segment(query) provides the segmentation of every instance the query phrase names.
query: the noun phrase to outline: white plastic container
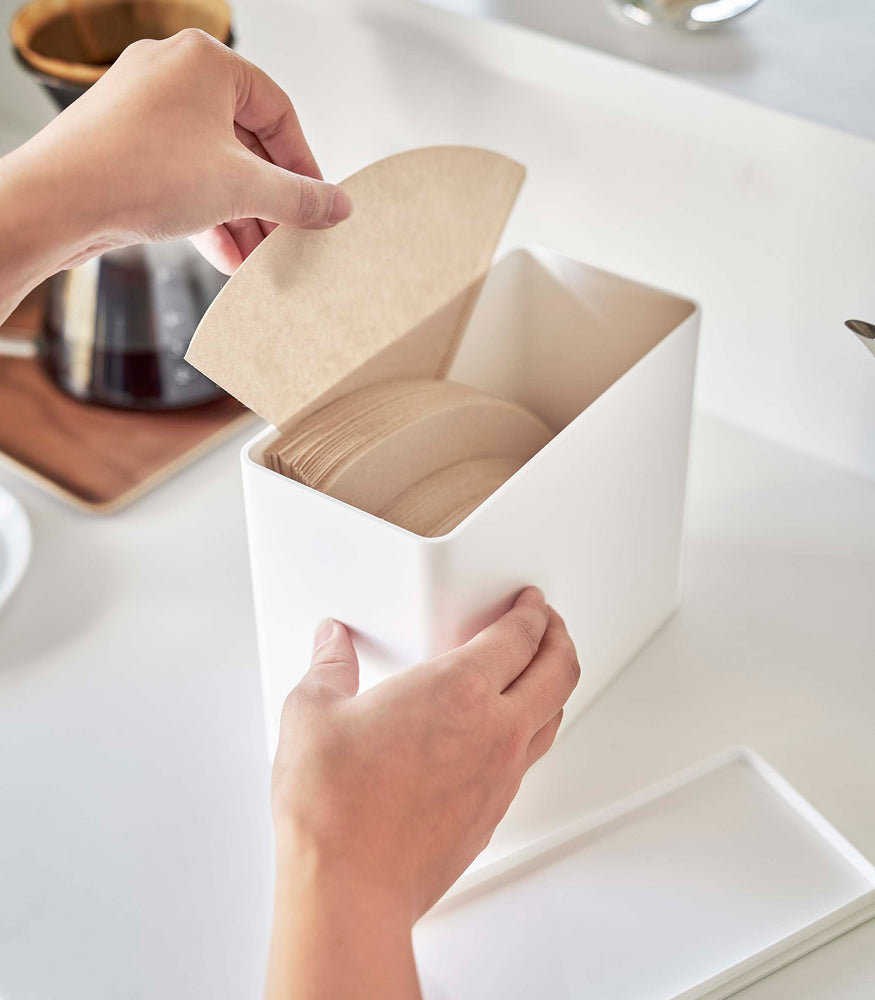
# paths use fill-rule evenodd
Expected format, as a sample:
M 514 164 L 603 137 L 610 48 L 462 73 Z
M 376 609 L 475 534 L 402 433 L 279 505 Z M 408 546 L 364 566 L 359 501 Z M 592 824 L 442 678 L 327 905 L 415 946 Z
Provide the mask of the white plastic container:
M 283 700 L 309 666 L 313 632 L 320 618 L 335 617 L 354 629 L 363 689 L 408 666 L 460 644 L 504 610 L 523 585 L 538 584 L 565 619 L 578 650 L 583 676 L 565 712 L 569 720 L 591 701 L 679 605 L 683 515 L 699 310 L 694 303 L 539 249 L 523 248 L 512 252 L 492 267 L 448 377 L 524 404 L 559 431 L 554 439 L 450 534 L 423 538 L 275 473 L 260 464 L 263 450 L 277 432 L 270 428 L 242 449 L 242 467 L 269 744 L 274 748 Z
M 424 999 L 480 1000 L 484 997 L 619 1000 L 724 1000 L 875 916 L 875 867 L 836 831 L 788 782 L 754 751 L 738 747 L 697 764 L 488 863 L 473 866 L 416 926 L 413 938 Z M 777 980 L 768 996 L 793 996 Z

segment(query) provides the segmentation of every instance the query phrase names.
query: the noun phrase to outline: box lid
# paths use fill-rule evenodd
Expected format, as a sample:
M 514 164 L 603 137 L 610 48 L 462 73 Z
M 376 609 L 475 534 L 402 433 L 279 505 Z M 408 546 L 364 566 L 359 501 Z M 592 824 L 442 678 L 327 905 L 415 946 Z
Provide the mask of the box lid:
M 875 914 L 875 869 L 757 753 L 739 747 L 709 759 L 464 875 L 415 927 L 414 942 L 424 997 L 478 1000 L 485 996 L 548 997 L 552 1000 L 576 1000 L 584 993 L 599 1000 L 723 1000 Z M 778 987 L 773 996 L 789 996 Z
M 185 359 L 264 418 L 280 428 L 341 395 L 373 382 L 395 378 L 442 377 L 450 366 L 509 213 L 524 177 L 524 167 L 503 155 L 477 148 L 447 146 L 412 150 L 381 160 L 342 182 L 355 207 L 350 218 L 331 230 L 298 230 L 282 226 L 273 231 L 238 269 L 204 315 Z

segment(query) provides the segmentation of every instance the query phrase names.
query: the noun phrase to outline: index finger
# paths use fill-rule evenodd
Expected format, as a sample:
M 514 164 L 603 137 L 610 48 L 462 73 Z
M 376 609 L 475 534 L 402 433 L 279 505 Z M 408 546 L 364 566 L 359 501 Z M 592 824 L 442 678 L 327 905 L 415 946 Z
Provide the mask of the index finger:
M 277 83 L 263 71 L 235 53 L 237 72 L 235 122 L 256 136 L 273 163 L 295 173 L 322 180 L 322 175 L 304 136 L 294 108 L 288 96 Z
M 537 652 L 547 626 L 548 612 L 543 593 L 538 588 L 530 587 L 522 591 L 516 599 L 512 608 L 495 622 L 485 628 L 459 649 L 470 668 L 475 669 L 488 678 L 497 692 L 502 692 L 529 664 Z
M 523 719 L 532 733 L 537 732 L 557 714 L 571 695 L 580 677 L 581 671 L 575 648 L 562 619 L 553 608 L 548 608 L 549 618 L 544 636 L 537 654 L 503 694 L 513 712 Z

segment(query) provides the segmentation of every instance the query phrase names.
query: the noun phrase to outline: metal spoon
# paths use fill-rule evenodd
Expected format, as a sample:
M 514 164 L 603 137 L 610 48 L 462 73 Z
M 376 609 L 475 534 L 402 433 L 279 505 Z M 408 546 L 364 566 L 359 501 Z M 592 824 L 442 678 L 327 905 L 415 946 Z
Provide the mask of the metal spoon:
M 612 0 L 613 6 L 626 17 L 640 24 L 647 25 L 668 25 L 695 30 L 712 26 L 728 21 L 744 13 L 754 7 L 761 0 Z
M 853 332 L 864 346 L 875 356 L 875 324 L 860 320 L 851 319 L 846 321 L 844 325 Z

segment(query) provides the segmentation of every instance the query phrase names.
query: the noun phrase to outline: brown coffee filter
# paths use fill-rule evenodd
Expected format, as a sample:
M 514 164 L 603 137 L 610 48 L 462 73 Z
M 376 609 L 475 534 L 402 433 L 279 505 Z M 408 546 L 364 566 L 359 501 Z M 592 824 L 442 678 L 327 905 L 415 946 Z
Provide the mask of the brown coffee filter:
M 333 402 L 293 426 L 273 442 L 264 454 L 269 468 L 379 517 L 391 502 L 420 481 L 448 467 L 474 459 L 501 458 L 515 462 L 517 469 L 551 439 L 552 432 L 540 419 L 518 405 L 464 385 L 442 380 L 409 380 L 367 386 Z M 455 509 L 442 509 L 434 514 L 434 524 L 443 523 L 444 515 L 452 516 Z M 465 501 L 450 491 L 446 503 Z
M 516 472 L 522 464 L 518 459 L 506 457 L 473 459 L 446 467 L 420 480 L 397 497 L 379 514 L 382 518 L 419 535 L 432 537 L 448 533 L 470 514 Z
M 457 351 L 501 233 L 525 174 L 521 165 L 498 153 L 470 147 L 434 147 L 398 153 L 367 167 L 341 183 L 355 207 L 350 218 L 332 229 L 311 232 L 279 226 L 242 264 L 206 313 L 185 356 L 189 362 L 280 430 L 262 456 L 267 468 L 377 516 L 394 519 L 425 535 L 450 530 L 551 439 L 553 433 L 543 421 L 515 403 L 445 379 Z
M 353 201 L 353 213 L 346 221 L 329 230 L 275 229 L 239 267 L 203 317 L 185 357 L 191 364 L 275 426 L 284 429 L 326 404 L 364 386 L 402 379 L 433 379 L 445 376 L 455 355 L 506 220 L 525 174 L 521 165 L 495 152 L 468 147 L 433 147 L 399 153 L 366 167 L 340 184 Z

